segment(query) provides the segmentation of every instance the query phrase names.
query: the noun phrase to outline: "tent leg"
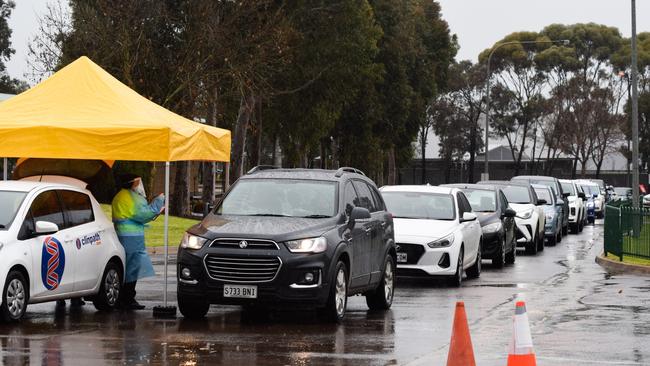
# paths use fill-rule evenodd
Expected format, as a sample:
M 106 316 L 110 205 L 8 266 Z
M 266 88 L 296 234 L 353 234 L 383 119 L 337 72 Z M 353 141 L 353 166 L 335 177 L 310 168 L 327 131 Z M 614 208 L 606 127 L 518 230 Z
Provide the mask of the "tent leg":
M 3 180 L 6 181 L 7 181 L 8 175 L 8 159 L 5 157 L 3 160 Z
M 154 307 L 153 311 L 154 317 L 167 318 L 172 318 L 176 317 L 176 306 L 168 306 L 167 296 L 168 294 L 168 237 L 169 215 L 169 193 L 170 171 L 170 162 L 165 162 L 165 189 L 164 230 L 164 282 L 163 305 L 162 307 Z
M 228 189 L 230 185 L 229 179 L 230 181 L 230 163 L 225 163 L 224 166 L 225 177 L 224 180 L 225 180 L 224 184 L 225 190 L 228 190 Z M 223 192 L 225 195 L 225 191 Z

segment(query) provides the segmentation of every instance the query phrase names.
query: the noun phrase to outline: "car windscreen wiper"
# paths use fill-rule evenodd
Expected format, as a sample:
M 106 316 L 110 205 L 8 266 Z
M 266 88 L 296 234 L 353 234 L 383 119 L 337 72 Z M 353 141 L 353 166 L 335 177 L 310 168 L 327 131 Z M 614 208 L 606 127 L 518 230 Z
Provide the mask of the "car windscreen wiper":
M 259 214 L 250 214 L 246 216 L 255 216 L 272 217 L 289 217 L 291 216 L 280 214 L 279 214 L 261 213 L 257 213 Z
M 314 215 L 301 216 L 301 218 L 329 218 L 333 216 L 331 216 L 320 214 L 312 214 Z

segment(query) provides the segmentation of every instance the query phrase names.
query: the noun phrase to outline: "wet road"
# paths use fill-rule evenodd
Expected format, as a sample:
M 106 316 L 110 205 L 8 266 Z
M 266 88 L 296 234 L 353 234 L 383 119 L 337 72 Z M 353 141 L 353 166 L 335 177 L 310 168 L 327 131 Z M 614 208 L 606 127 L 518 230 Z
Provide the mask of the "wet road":
M 526 299 L 535 349 L 539 365 L 650 365 L 650 278 L 624 275 L 608 276 L 594 261 L 595 255 L 602 251 L 602 225 L 586 228 L 583 233 L 567 237 L 556 247 L 548 247 L 536 256 L 518 256 L 515 265 L 499 270 L 491 268 L 486 260 L 480 280 L 467 280 L 459 290 L 426 281 L 400 281 L 392 310 L 385 313 L 368 313 L 363 297 L 351 297 L 346 321 L 341 325 L 320 324 L 309 314 L 278 313 L 271 321 L 249 322 L 237 307 L 212 307 L 208 319 L 200 321 L 153 319 L 150 307 L 161 302 L 162 279 L 141 281 L 139 296 L 150 310 L 134 313 L 97 313 L 90 304 L 80 310 L 56 309 L 53 303 L 29 306 L 25 321 L 16 325 L 0 324 L 0 365 L 24 365 L 181 364 L 264 365 L 445 365 L 454 309 L 456 300 L 465 301 L 478 365 L 505 365 L 506 349 L 511 332 L 511 317 L 514 312 L 514 302 L 517 297 Z M 170 282 L 170 288 L 175 289 L 175 282 Z

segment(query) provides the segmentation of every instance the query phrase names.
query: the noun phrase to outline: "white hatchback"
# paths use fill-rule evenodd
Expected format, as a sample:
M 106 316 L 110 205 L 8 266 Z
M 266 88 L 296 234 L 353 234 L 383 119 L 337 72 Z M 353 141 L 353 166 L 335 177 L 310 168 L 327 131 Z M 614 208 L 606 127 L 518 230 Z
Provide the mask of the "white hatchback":
M 445 276 L 453 286 L 460 286 L 464 271 L 470 279 L 479 277 L 481 270 L 481 248 L 482 232 L 480 224 L 467 199 L 463 192 L 457 188 L 428 186 L 387 186 L 380 189 L 388 210 L 393 216 L 397 254 L 397 274 L 411 275 Z
M 90 192 L 83 188 L 86 184 L 73 178 L 45 176 L 29 180 L 0 182 L 0 246 L 0 287 L 2 294 L 0 301 L 0 318 L 6 321 L 19 321 L 23 316 L 28 304 L 78 297 L 91 298 L 97 310 L 111 310 L 117 303 L 123 280 L 125 254 L 112 225 Z

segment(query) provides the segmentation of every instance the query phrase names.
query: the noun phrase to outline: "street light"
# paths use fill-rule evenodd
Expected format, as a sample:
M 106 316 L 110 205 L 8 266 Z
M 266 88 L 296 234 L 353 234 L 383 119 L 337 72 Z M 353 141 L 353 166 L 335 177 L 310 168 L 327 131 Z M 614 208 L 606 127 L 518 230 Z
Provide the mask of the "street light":
M 491 59 L 495 51 L 501 47 L 512 44 L 529 44 L 552 43 L 561 43 L 565 45 L 569 44 L 569 40 L 564 39 L 562 40 L 546 40 L 524 41 L 512 41 L 501 43 L 492 48 L 488 56 L 487 63 L 486 93 L 485 127 L 485 139 L 484 172 L 481 176 L 481 180 L 489 180 L 488 153 L 489 120 L 490 112 L 490 67 Z

